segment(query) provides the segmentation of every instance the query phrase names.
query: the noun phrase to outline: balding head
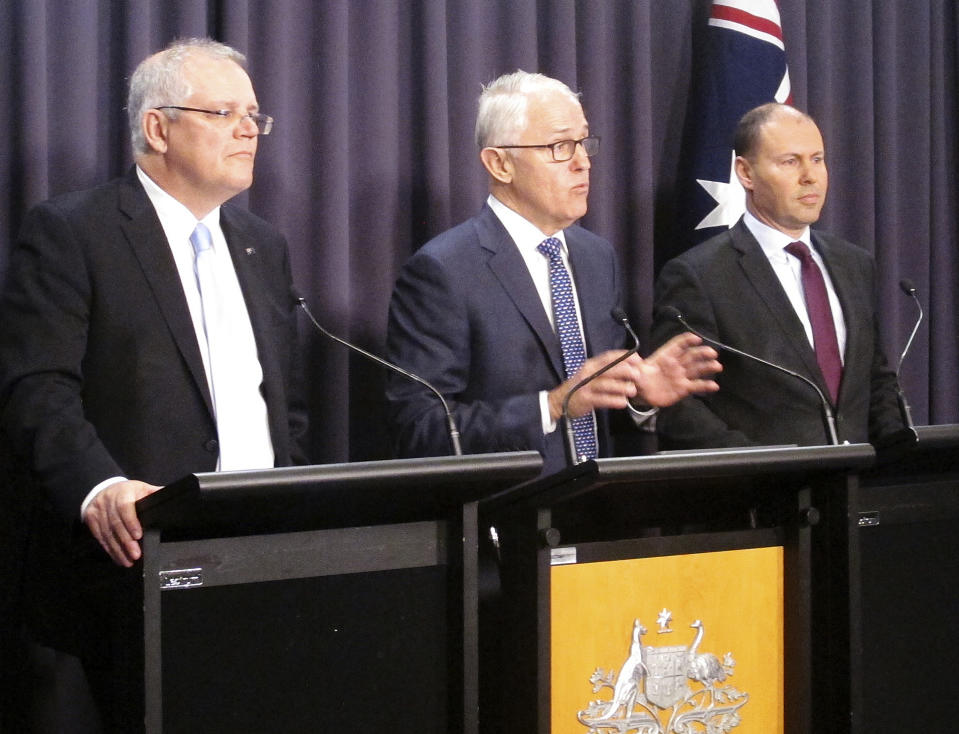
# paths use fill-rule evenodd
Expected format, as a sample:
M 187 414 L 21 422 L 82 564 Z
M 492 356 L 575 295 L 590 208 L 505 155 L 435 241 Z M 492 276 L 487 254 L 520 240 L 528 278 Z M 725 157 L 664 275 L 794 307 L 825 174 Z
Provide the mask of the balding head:
M 736 155 L 749 158 L 754 155 L 759 145 L 763 126 L 774 120 L 792 118 L 798 121 L 803 120 L 815 123 L 812 117 L 791 106 L 774 102 L 761 105 L 745 113 L 738 123 L 734 136 L 734 150 Z

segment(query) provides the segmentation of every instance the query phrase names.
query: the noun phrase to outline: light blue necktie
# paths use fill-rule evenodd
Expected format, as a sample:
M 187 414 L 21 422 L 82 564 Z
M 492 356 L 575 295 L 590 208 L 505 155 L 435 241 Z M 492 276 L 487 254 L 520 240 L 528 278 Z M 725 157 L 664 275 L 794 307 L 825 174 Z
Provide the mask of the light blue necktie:
M 212 248 L 212 239 L 210 231 L 203 223 L 199 221 L 190 237 L 190 241 L 194 249 L 195 254 L 194 263 L 194 272 L 200 296 L 204 330 L 206 338 L 206 352 L 212 368 L 210 345 L 212 326 L 211 322 L 217 298 L 212 259 L 214 255 Z M 211 393 L 212 391 L 212 375 L 211 377 Z
M 219 452 L 217 468 L 227 470 L 272 467 L 275 461 L 269 430 L 266 404 L 261 390 L 263 375 L 252 330 L 238 286 L 223 263 L 219 263 L 210 230 L 202 223 L 198 223 L 189 239 L 195 251 L 194 270 L 200 295 L 205 340 L 198 334 L 201 349 L 206 349 L 207 374 L 217 431 Z
M 566 378 L 572 377 L 585 361 L 586 357 L 583 338 L 575 306 L 571 278 L 560 254 L 562 242 L 558 239 L 550 237 L 538 245 L 537 250 L 548 258 L 551 296 L 555 328 L 560 342 Z M 571 420 L 578 462 L 597 457 L 597 447 L 594 414 L 590 413 Z

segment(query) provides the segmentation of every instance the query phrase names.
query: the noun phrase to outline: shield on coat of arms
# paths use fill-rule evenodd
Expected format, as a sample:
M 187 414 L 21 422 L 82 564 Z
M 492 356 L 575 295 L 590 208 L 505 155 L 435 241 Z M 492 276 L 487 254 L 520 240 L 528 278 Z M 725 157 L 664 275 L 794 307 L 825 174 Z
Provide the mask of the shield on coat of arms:
M 669 708 L 683 700 L 688 693 L 686 666 L 688 651 L 686 646 L 677 646 L 661 647 L 647 646 L 645 658 L 648 672 L 645 689 L 646 699 L 661 708 Z

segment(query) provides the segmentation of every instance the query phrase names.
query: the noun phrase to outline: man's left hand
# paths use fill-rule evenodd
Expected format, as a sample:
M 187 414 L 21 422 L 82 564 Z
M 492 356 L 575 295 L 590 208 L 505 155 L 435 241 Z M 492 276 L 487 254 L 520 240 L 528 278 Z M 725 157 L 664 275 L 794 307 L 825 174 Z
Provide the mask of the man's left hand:
M 699 337 L 689 333 L 683 333 L 672 338 L 644 360 L 640 368 L 641 378 L 636 384 L 638 393 L 637 400 L 654 407 L 666 407 L 691 394 L 717 391 L 720 386 L 710 377 L 723 369 L 713 348 L 702 345 Z

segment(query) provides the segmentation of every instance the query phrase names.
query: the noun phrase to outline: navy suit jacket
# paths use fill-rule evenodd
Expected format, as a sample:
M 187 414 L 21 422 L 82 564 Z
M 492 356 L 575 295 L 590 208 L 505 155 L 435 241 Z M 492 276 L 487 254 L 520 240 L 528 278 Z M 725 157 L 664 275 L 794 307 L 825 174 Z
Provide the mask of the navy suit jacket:
M 662 313 L 669 305 L 681 311 L 690 325 L 703 334 L 794 371 L 813 381 L 827 397 L 829 393 L 802 325 L 758 242 L 741 221 L 732 228 L 666 263 L 656 282 L 653 342 L 659 345 L 684 328 Z M 798 379 L 724 351 L 719 354 L 724 370 L 717 377 L 719 392 L 687 398 L 659 413 L 657 428 L 663 448 L 697 448 L 765 444 L 821 445 L 829 443 L 822 404 L 812 387 Z M 835 412 L 839 441 L 880 442 L 904 429 L 897 402 L 897 384 L 880 347 L 874 302 L 875 266 L 872 257 L 864 250 L 834 236 L 813 231 L 812 241 L 825 263 L 839 299 L 847 329 L 843 375 Z
M 78 543 L 107 567 L 113 565 L 78 522 L 82 499 L 100 481 L 118 475 L 162 485 L 190 473 L 214 470 L 218 451 L 212 405 L 193 324 L 171 251 L 153 207 L 132 169 L 127 176 L 91 190 L 64 195 L 35 207 L 27 216 L 9 265 L 8 281 L 0 307 L 0 431 L 31 480 L 36 522 L 44 527 L 59 550 L 48 554 L 64 578 L 70 578 L 68 549 Z M 244 210 L 223 205 L 221 223 L 250 316 L 264 376 L 263 387 L 277 466 L 300 458 L 299 441 L 307 425 L 296 388 L 296 307 L 290 294 L 291 273 L 285 240 L 272 226 Z M 31 543 L 41 542 L 41 533 L 34 531 Z
M 478 215 L 428 242 L 408 260 L 396 284 L 389 311 L 388 352 L 391 360 L 431 382 L 450 402 L 466 453 L 538 449 L 543 454 L 545 473 L 566 467 L 565 426 L 543 436 L 539 392 L 557 387 L 564 379 L 560 342 L 552 329 L 522 255 L 502 224 L 487 205 Z M 626 334 L 610 313 L 620 303 L 621 286 L 614 251 L 608 242 L 574 225 L 565 231 L 571 270 L 576 284 L 589 356 L 623 346 Z M 391 374 L 388 385 L 389 423 L 399 456 L 445 455 L 451 453 L 444 412 L 435 396 L 419 384 Z M 609 452 L 608 417 L 605 411 L 596 412 L 601 452 Z

